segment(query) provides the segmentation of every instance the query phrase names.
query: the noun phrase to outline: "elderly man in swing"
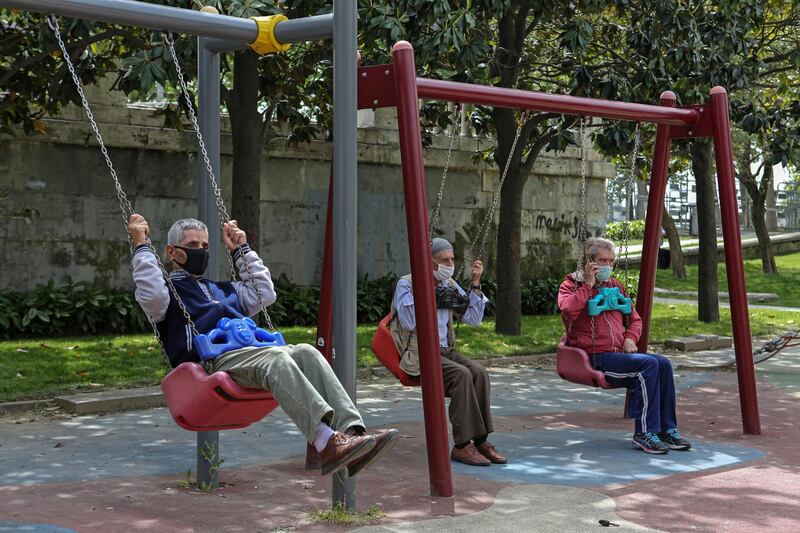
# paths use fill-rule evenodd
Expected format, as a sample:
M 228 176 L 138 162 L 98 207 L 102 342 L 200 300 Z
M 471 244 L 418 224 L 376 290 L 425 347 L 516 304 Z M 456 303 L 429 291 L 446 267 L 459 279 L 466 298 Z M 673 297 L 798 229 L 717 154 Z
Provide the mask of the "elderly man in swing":
M 650 454 L 664 454 L 672 450 L 686 451 L 691 448 L 690 442 L 683 437 L 677 429 L 676 398 L 671 362 L 665 357 L 657 354 L 638 353 L 637 342 L 642 330 L 641 319 L 633 306 L 619 305 L 619 298 L 609 310 L 597 305 L 607 296 L 613 297 L 617 288 L 622 297 L 627 297 L 623 285 L 616 279 L 611 277 L 614 263 L 614 243 L 604 238 L 588 238 L 585 243 L 585 257 L 587 261 L 583 269 L 567 275 L 559 290 L 558 304 L 567 333 L 567 345 L 581 348 L 588 353 L 594 367 L 605 374 L 606 380 L 613 385 L 627 388 L 633 393 L 628 415 L 636 421 L 632 446 Z
M 264 347 L 249 346 L 227 352 L 205 362 L 208 372 L 226 371 L 240 386 L 270 391 L 277 402 L 304 435 L 312 449 L 318 452 L 321 474 L 343 471 L 352 476 L 364 470 L 396 443 L 399 433 L 391 428 L 368 435 L 362 418 L 323 356 L 310 344 L 293 345 Z M 205 333 L 214 328 L 221 318 L 240 318 L 256 315 L 263 306 L 273 304 L 276 296 L 269 271 L 260 258 L 247 244 L 246 235 L 233 220 L 224 225 L 223 238 L 243 281 L 217 282 L 204 277 L 209 257 L 208 231 L 204 223 L 194 219 L 182 219 L 174 223 L 168 233 L 166 252 L 174 267 L 169 276 L 180 299 L 199 332 Z M 176 298 L 167 286 L 158 263 L 148 244 L 149 225 L 142 215 L 134 214 L 129 219 L 128 230 L 135 249 L 132 260 L 136 299 L 157 328 L 171 365 L 175 367 L 184 362 L 201 362 L 189 328 Z
M 493 428 L 490 401 L 490 382 L 488 373 L 482 365 L 465 357 L 456 349 L 453 322 L 454 316 L 458 317 L 465 323 L 476 326 L 481 323 L 487 298 L 482 294 L 480 282 L 483 271 L 483 263 L 479 259 L 472 264 L 471 289 L 468 295 L 452 278 L 455 268 L 455 258 L 452 245 L 445 239 L 435 237 L 432 241 L 432 274 L 436 281 L 437 316 L 443 380 L 445 396 L 450 398 L 449 413 L 455 445 L 451 453 L 451 460 L 474 466 L 489 466 L 493 463 L 503 464 L 508 461 L 487 439 Z M 420 373 L 416 334 L 416 322 L 411 275 L 405 275 L 398 281 L 394 295 L 392 312 L 396 316 L 391 320 L 390 327 L 398 352 L 401 356 L 400 367 L 409 375 L 417 377 Z

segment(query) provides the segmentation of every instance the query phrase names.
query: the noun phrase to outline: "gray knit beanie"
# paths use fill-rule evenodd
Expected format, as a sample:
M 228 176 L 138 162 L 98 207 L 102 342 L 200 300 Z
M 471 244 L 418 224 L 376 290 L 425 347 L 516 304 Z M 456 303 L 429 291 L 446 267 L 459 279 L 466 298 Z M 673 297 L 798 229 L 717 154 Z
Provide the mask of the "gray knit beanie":
M 432 256 L 435 256 L 440 253 L 444 251 L 454 249 L 451 243 L 445 239 L 437 237 L 432 240 L 431 249 Z

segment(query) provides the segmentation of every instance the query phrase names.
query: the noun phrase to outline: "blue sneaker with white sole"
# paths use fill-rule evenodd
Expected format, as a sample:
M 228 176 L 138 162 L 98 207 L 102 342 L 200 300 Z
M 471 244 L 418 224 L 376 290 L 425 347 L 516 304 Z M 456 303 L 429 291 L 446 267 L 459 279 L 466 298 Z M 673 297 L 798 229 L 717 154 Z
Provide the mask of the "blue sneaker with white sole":
M 633 447 L 640 449 L 646 453 L 653 454 L 665 454 L 669 452 L 669 446 L 660 439 L 658 434 L 653 432 L 646 433 L 638 433 L 634 434 L 632 442 Z
M 691 443 L 681 435 L 681 433 L 675 428 L 659 433 L 660 440 L 666 444 L 671 450 L 686 451 L 691 450 Z

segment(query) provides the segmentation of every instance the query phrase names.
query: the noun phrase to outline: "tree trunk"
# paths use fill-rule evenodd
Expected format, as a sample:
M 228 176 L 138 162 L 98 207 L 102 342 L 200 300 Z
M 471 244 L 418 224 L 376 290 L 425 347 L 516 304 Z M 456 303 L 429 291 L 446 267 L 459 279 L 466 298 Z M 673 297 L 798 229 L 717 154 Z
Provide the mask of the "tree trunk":
M 497 242 L 497 285 L 496 300 L 498 304 L 496 308 L 496 332 L 511 335 L 521 335 L 521 270 L 520 266 L 521 246 L 521 228 L 522 194 L 518 189 L 524 188 L 524 180 L 521 187 L 517 186 L 518 179 L 514 179 L 512 184 L 509 176 L 501 194 L 501 199 L 503 207 L 500 211 Z
M 665 207 L 662 212 L 662 217 L 661 224 L 667 236 L 669 245 L 670 255 L 670 262 L 675 279 L 686 279 L 686 274 L 680 239 L 674 220 Z
M 259 95 L 258 57 L 253 51 L 235 52 L 234 61 L 234 82 L 228 103 L 231 119 L 232 138 L 234 155 L 233 159 L 232 184 L 231 216 L 247 234 L 250 246 L 257 251 L 259 247 L 260 239 L 261 158 L 262 154 L 262 119 L 258 109 Z
M 717 266 L 716 214 L 716 191 L 712 161 L 712 152 L 710 144 L 694 140 L 691 145 L 692 166 L 697 188 L 697 206 L 699 234 L 698 277 L 698 320 L 709 323 L 719 321 L 719 296 Z
M 752 220 L 754 229 L 758 239 L 760 255 L 762 262 L 762 271 L 767 274 L 777 274 L 778 272 L 772 248 L 767 225 L 765 221 L 766 215 L 766 210 L 763 202 L 759 205 L 755 202 L 753 202 L 752 214 L 753 218 Z
M 636 207 L 636 220 L 646 220 L 648 194 L 648 190 L 647 183 L 642 180 L 638 179 L 635 181 Z
M 767 274 L 777 274 L 778 272 L 771 243 L 767 218 L 767 203 L 769 191 L 772 187 L 772 168 L 765 164 L 763 171 L 760 186 L 754 176 L 743 174 L 740 183 L 744 186 L 751 201 L 751 220 L 758 239 L 760 256 L 762 261 L 762 271 Z
M 512 335 L 521 335 L 521 269 L 520 265 L 521 249 L 521 220 L 523 191 L 527 176 L 520 176 L 520 166 L 513 160 L 502 190 L 497 240 L 497 259 L 496 324 L 495 329 L 497 333 Z M 495 111 L 494 118 L 498 134 L 498 167 L 501 171 L 505 166 L 507 158 L 513 155 L 509 153 L 515 132 L 515 116 L 512 111 L 503 109 Z
M 775 201 L 773 183 L 773 168 L 765 160 L 761 166 L 760 180 L 752 169 L 757 152 L 753 148 L 752 141 L 748 138 L 737 151 L 739 166 L 737 177 L 741 186 L 743 202 L 749 204 L 749 213 L 752 226 L 756 233 L 758 240 L 763 272 L 767 274 L 778 274 L 769 234 L 770 228 L 770 212 L 775 213 Z
M 773 181 L 773 174 L 771 166 L 765 161 L 762 182 L 762 186 L 766 185 L 766 192 L 765 205 L 766 209 L 765 218 L 765 224 L 768 231 L 774 232 L 778 230 L 777 217 L 776 196 Z M 766 183 L 763 182 L 767 179 Z
M 492 114 L 497 134 L 497 160 L 501 173 L 509 157 L 512 161 L 502 190 L 497 242 L 496 332 L 513 335 L 521 334 L 521 225 L 522 197 L 530 166 L 519 164 L 522 158 L 510 152 L 516 132 L 516 120 L 515 111 L 505 108 L 495 108 Z M 519 74 L 519 56 L 525 41 L 525 33 L 530 5 L 526 2 L 521 5 L 514 5 L 497 22 L 499 44 L 492 67 L 494 73 L 499 76 L 498 86 L 514 87 Z M 531 138 L 530 131 L 519 138 L 520 148 L 526 145 Z M 537 158 L 533 148 L 527 160 L 531 163 Z

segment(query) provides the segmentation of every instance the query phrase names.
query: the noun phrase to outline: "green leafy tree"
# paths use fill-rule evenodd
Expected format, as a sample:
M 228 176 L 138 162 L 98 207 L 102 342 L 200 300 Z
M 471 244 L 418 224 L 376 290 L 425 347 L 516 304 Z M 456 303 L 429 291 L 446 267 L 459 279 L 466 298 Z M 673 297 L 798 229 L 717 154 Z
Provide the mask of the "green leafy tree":
M 70 103 L 81 105 L 73 86 L 56 41 L 41 15 L 20 11 L 1 9 L 0 14 L 0 110 L 0 132 L 9 135 L 13 133 L 12 125 L 21 125 L 27 134 L 44 131 L 45 126 L 42 120 L 45 116 L 57 114 L 64 105 Z M 68 42 L 67 48 L 76 64 L 76 68 L 84 86 L 94 84 L 107 73 L 115 71 L 117 67 L 113 58 L 124 56 L 136 49 L 146 46 L 146 42 L 134 30 L 116 27 L 98 27 L 90 22 L 74 20 L 62 24 L 62 31 Z
M 621 0 L 610 2 L 602 14 L 585 14 L 585 20 L 593 29 L 594 39 L 585 47 L 573 46 L 572 50 L 585 77 L 588 95 L 641 102 L 655 102 L 662 91 L 670 89 L 676 93 L 679 105 L 706 103 L 711 86 L 719 85 L 726 87 L 731 97 L 732 120 L 741 125 L 764 113 L 762 105 L 747 106 L 744 102 L 752 102 L 765 85 L 774 84 L 777 77 L 789 77 L 797 71 L 798 57 L 797 4 L 788 0 L 739 1 L 714 2 L 705 0 Z M 708 322 L 719 321 L 715 212 L 716 208 L 716 190 L 712 148 L 708 138 L 676 142 L 679 150 L 689 154 L 696 185 L 700 235 L 698 319 Z M 614 135 L 615 130 L 631 131 L 632 125 L 608 123 L 597 139 L 600 147 L 609 153 L 628 149 L 630 135 Z M 781 125 L 773 130 L 779 132 L 797 122 L 789 113 L 782 113 L 777 120 Z M 775 143 L 775 153 L 787 154 L 792 152 L 788 141 Z M 745 126 L 745 130 L 755 133 L 754 126 Z M 779 137 L 771 136 L 770 143 Z
M 248 233 L 250 242 L 257 248 L 260 241 L 259 206 L 261 191 L 260 171 L 265 147 L 273 140 L 287 135 L 290 142 L 307 142 L 325 130 L 331 118 L 329 92 L 331 56 L 330 43 L 307 43 L 293 46 L 287 53 L 260 56 L 247 49 L 223 56 L 221 93 L 224 105 L 230 115 L 233 143 L 233 177 L 231 214 Z M 63 105 L 79 101 L 55 41 L 41 14 L 2 10 L 3 35 L 0 39 L 0 91 L 0 126 L 7 134 L 12 124 L 20 124 L 30 134 L 45 127 L 41 120 L 44 116 L 57 114 Z M 168 127 L 182 127 L 181 114 L 187 110 L 187 102 L 179 97 L 176 70 L 159 34 L 151 31 L 62 18 L 63 33 L 83 85 L 93 84 L 105 76 L 114 76 L 114 87 L 139 100 L 153 99 L 158 83 L 179 103 L 168 102 L 160 111 Z M 163 0 L 151 3 L 194 9 L 210 4 L 224 14 L 241 17 L 282 13 L 291 18 L 320 14 L 331 8 L 324 1 L 242 0 Z M 196 71 L 197 38 L 176 38 L 176 50 L 186 76 L 191 81 Z
M 563 59 L 568 43 L 583 48 L 592 38 L 591 27 L 575 19 L 576 4 L 547 1 L 476 0 L 464 2 L 406 0 L 389 4 L 381 2 L 361 2 L 360 19 L 364 27 L 364 48 L 375 62 L 387 60 L 390 47 L 398 39 L 408 39 L 415 47 L 418 72 L 425 76 L 500 87 L 580 94 L 583 82 L 572 83 L 572 65 Z M 510 161 L 508 174 L 502 191 L 497 239 L 497 331 L 508 334 L 520 334 L 521 298 L 521 219 L 523 191 L 538 156 L 545 150 L 563 150 L 576 139 L 569 129 L 576 121 L 549 113 L 530 113 L 522 117 L 513 110 L 504 108 L 480 109 L 472 116 L 473 124 L 479 131 L 492 132 L 498 141 L 491 156 L 501 169 Z M 579 2 L 587 9 L 599 9 L 603 2 Z M 516 149 L 511 151 L 518 125 L 521 132 Z M 443 105 L 438 116 L 448 120 Z

